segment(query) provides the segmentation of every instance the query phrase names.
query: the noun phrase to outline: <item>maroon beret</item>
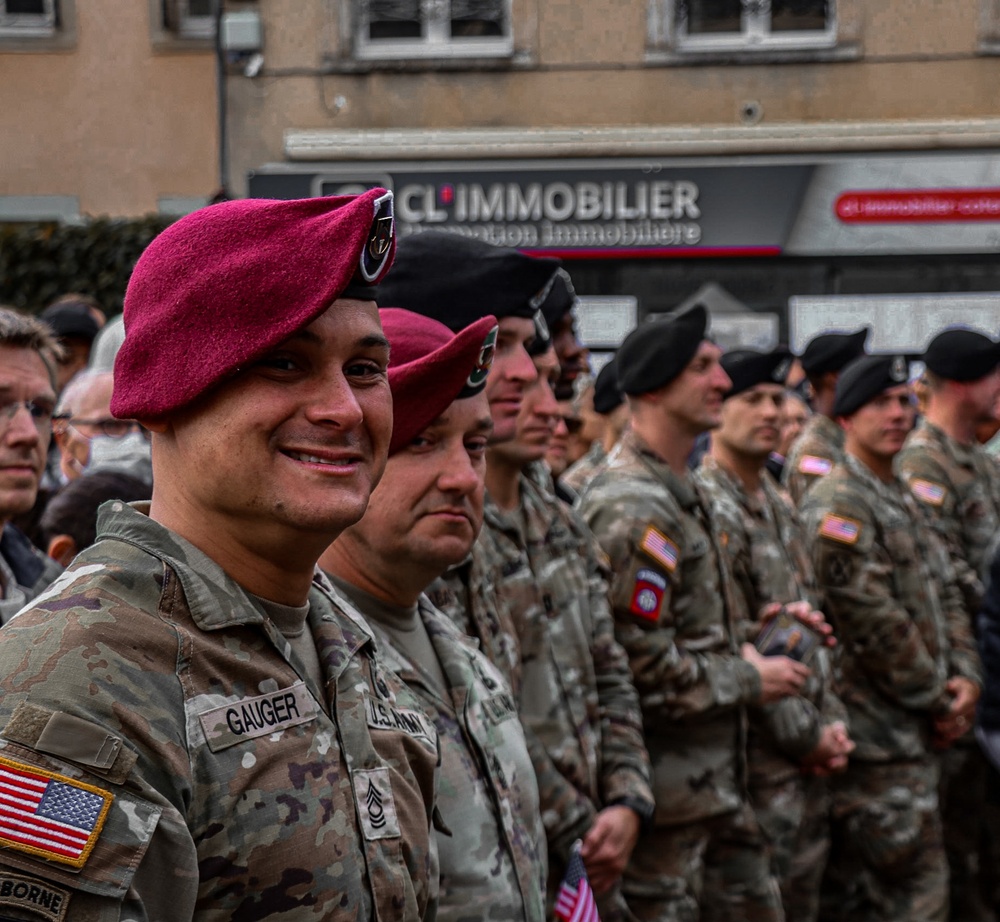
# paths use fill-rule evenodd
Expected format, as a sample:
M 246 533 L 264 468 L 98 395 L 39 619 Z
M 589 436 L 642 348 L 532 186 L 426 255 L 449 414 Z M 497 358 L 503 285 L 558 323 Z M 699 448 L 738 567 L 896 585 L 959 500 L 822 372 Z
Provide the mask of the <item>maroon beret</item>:
M 493 360 L 498 326 L 495 317 L 488 314 L 456 333 L 439 321 L 401 308 L 382 308 L 380 314 L 383 330 L 390 343 L 389 381 L 393 402 L 394 424 L 389 450 L 390 456 L 405 447 L 447 409 L 455 400 L 470 397 L 483 390 Z
M 158 419 L 190 403 L 245 364 L 251 362 L 315 320 L 340 296 L 374 299 L 373 288 L 390 267 L 394 251 L 392 193 L 378 187 L 358 196 L 324 197 L 286 201 L 246 199 L 221 203 L 196 211 L 168 227 L 144 250 L 131 276 L 124 302 L 125 341 L 115 360 L 115 388 L 110 411 L 121 419 Z

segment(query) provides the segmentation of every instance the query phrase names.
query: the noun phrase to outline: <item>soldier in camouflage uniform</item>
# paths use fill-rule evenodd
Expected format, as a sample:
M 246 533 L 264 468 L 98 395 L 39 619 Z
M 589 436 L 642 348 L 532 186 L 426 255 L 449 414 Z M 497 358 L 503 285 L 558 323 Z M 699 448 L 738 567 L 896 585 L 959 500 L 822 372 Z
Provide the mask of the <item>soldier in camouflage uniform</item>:
M 513 621 L 519 644 L 521 685 L 518 701 L 521 720 L 543 749 L 537 767 L 552 868 L 549 892 L 552 899 L 564 874 L 572 843 L 581 838 L 581 852 L 605 922 L 626 918 L 616 887 L 642 823 L 652 817 L 653 801 L 639 709 L 624 653 L 614 639 L 603 556 L 581 518 L 554 496 L 548 472 L 540 462 L 548 444 L 558 406 L 551 391 L 559 366 L 551 348 L 536 357 L 539 378 L 526 395 L 515 439 L 491 445 L 488 461 L 485 539 L 477 551 L 503 578 L 498 587 Z
M 437 886 L 436 852 L 430 830 L 438 757 L 437 733 L 415 699 L 380 660 L 369 628 L 315 568 L 315 560 L 342 529 L 359 518 L 385 463 L 391 428 L 391 400 L 384 371 L 389 355 L 371 292 L 393 252 L 391 194 L 377 188 L 361 196 L 296 202 L 229 201 L 175 222 L 148 247 L 133 272 L 125 302 L 126 341 L 118 355 L 112 411 L 120 418 L 142 420 L 153 432 L 154 493 L 150 507 L 105 506 L 94 546 L 3 630 L 0 764 L 6 792 L 18 791 L 0 819 L 0 916 L 21 920 L 233 920 L 285 916 L 299 920 L 418 919 L 433 917 Z
M 841 918 L 855 920 L 948 919 L 948 876 L 937 796 L 938 760 L 932 748 L 951 744 L 970 720 L 981 684 L 979 663 L 953 571 L 944 547 L 926 527 L 916 504 L 893 470 L 893 461 L 914 421 L 907 384 L 906 362 L 903 356 L 868 356 L 848 365 L 838 382 L 834 413 L 844 421 L 847 460 L 809 490 L 801 509 L 828 614 L 841 641 L 840 695 L 847 708 L 856 749 L 844 776 L 830 781 L 841 847 L 830 860 L 840 886 L 835 895 Z
M 512 439 L 525 390 L 538 376 L 527 346 L 538 337 L 549 338 L 546 323 L 540 308 L 554 282 L 558 260 L 530 257 L 510 248 L 498 247 L 445 232 L 432 231 L 406 237 L 399 242 L 392 271 L 379 289 L 381 304 L 401 308 L 436 319 L 457 332 L 487 314 L 498 318 L 496 354 L 485 386 L 494 425 L 492 440 Z M 463 630 L 479 639 L 488 658 L 500 669 L 516 694 L 520 684 L 518 643 L 509 613 L 497 594 L 498 575 L 471 555 L 426 589 L 433 604 L 453 617 Z
M 536 782 L 513 696 L 499 671 L 453 623 L 430 603 L 422 590 L 448 566 L 468 554 L 482 522 L 486 444 L 492 425 L 484 387 L 496 329 L 494 317 L 483 318 L 456 336 L 438 321 L 391 307 L 379 313 L 391 346 L 390 383 L 393 393 L 394 426 L 388 465 L 361 521 L 344 532 L 319 561 L 338 586 L 367 617 L 389 665 L 420 698 L 441 742 L 441 777 L 437 802 L 443 828 L 437 832 L 442 882 L 437 917 L 440 922 L 543 922 L 545 916 L 546 853 Z
M 618 376 L 631 408 L 632 424 L 582 495 L 580 509 L 609 558 L 612 570 L 611 600 L 617 638 L 627 652 L 643 712 L 645 732 L 653 766 L 656 807 L 653 828 L 640 837 L 622 885 L 629 908 L 639 920 L 744 919 L 782 919 L 780 893 L 769 871 L 769 854 L 745 792 L 745 706 L 771 703 L 799 692 L 810 670 L 784 656 L 762 657 L 747 643 L 747 626 L 739 622 L 732 583 L 707 506 L 685 465 L 698 434 L 718 425 L 722 399 L 732 383 L 719 364 L 720 349 L 704 338 L 708 314 L 699 306 L 676 317 L 644 324 L 630 334 L 618 353 Z
M 584 410 L 584 416 L 592 415 L 601 421 L 602 434 L 587 453 L 563 473 L 560 479 L 567 487 L 579 493 L 589 481 L 620 437 L 628 421 L 629 411 L 618 385 L 615 359 L 613 357 L 599 372 L 594 383 L 592 402 L 592 407 Z
M 48 327 L 33 318 L 0 308 L 0 443 L 0 623 L 6 623 L 15 613 L 53 581 L 63 568 L 37 551 L 25 535 L 11 523 L 12 518 L 33 509 L 52 434 L 52 416 L 55 403 L 55 367 L 60 348 Z
M 796 506 L 800 504 L 805 493 L 813 483 L 830 472 L 835 464 L 843 460 L 843 432 L 832 417 L 832 408 L 837 380 L 841 371 L 848 363 L 864 354 L 869 327 L 850 333 L 827 333 L 816 337 L 807 344 L 800 361 L 808 379 L 812 392 L 813 415 L 808 421 L 802 433 L 792 446 L 783 469 L 783 482 Z
M 512 439 L 526 390 L 538 377 L 527 348 L 534 342 L 550 344 L 547 327 L 538 305 L 545 304 L 558 265 L 554 260 L 533 259 L 515 251 L 432 231 L 402 240 L 393 269 L 379 296 L 384 304 L 398 306 L 438 319 L 456 331 L 490 311 L 499 319 L 497 354 L 486 387 L 494 425 L 493 442 Z M 617 798 L 625 787 L 642 788 L 642 775 L 593 747 L 577 751 L 579 734 L 595 734 L 594 726 L 577 727 L 577 721 L 592 719 L 596 711 L 587 697 L 592 689 L 573 689 L 576 707 L 562 715 L 563 725 L 541 740 L 526 721 L 525 736 L 537 778 L 550 856 L 557 856 L 549 880 L 559 874 L 573 841 L 591 829 L 599 807 L 589 798 L 600 769 L 594 757 L 609 760 L 608 774 L 618 770 L 627 781 L 617 782 L 601 795 Z M 513 613 L 503 597 L 509 577 L 524 566 L 523 558 L 507 562 L 493 546 L 489 528 L 484 528 L 470 558 L 455 566 L 429 589 L 427 596 L 466 632 L 478 638 L 490 659 L 509 680 L 520 703 L 526 696 L 520 640 Z M 599 888 L 610 864 L 622 853 L 619 837 L 610 845 L 596 835 L 584 855 L 596 873 L 595 888 Z M 564 727 L 572 730 L 574 744 L 556 759 L 547 750 L 555 735 L 564 743 Z M 636 738 L 641 753 L 641 735 L 627 717 L 618 731 L 618 717 L 611 718 L 613 733 Z M 635 812 L 625 804 L 609 811 L 606 820 Z M 539 454 L 543 453 L 550 432 L 546 423 Z M 583 625 L 574 639 L 587 638 L 590 627 Z M 603 821 L 595 829 L 603 837 L 611 824 Z
M 976 425 L 992 419 L 1000 389 L 1000 347 L 987 337 L 972 330 L 953 328 L 941 332 L 929 343 L 924 357 L 928 392 L 925 417 L 909 437 L 898 459 L 899 472 L 929 519 L 945 541 L 958 574 L 970 625 L 981 606 L 984 590 L 980 575 L 989 563 L 987 548 L 1000 527 L 1000 470 L 976 441 Z M 952 910 L 954 918 L 974 922 L 993 918 L 993 909 L 984 906 L 980 894 L 980 863 L 989 868 L 992 856 L 980 853 L 987 766 L 971 734 L 971 726 L 961 741 L 944 755 L 941 791 L 946 843 L 951 871 Z
M 696 474 L 721 533 L 721 543 L 732 570 L 742 619 L 755 621 L 774 604 L 799 606 L 809 613 L 818 605 L 815 580 L 800 526 L 788 501 L 766 473 L 765 462 L 779 436 L 784 390 L 790 354 L 780 349 L 768 354 L 739 350 L 722 356 L 722 364 L 733 383 L 723 407 L 721 427 L 713 432 L 711 449 Z M 818 918 L 820 885 L 829 849 L 829 800 L 824 777 L 803 772 L 842 770 L 853 747 L 846 732 L 843 707 L 831 689 L 832 676 L 826 649 L 820 646 L 810 659 L 813 672 L 802 694 L 762 708 L 751 708 L 748 748 L 749 790 L 754 809 L 772 844 L 772 866 L 780 885 L 786 919 L 805 922 Z

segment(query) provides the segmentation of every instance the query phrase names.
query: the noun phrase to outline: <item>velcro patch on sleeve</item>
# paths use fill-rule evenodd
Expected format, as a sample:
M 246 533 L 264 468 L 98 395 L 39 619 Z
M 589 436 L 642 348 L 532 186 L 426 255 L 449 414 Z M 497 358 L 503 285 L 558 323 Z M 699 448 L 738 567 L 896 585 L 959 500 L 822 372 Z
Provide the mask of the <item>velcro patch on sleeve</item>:
M 934 506 L 942 506 L 947 495 L 947 490 L 944 485 L 923 479 L 913 479 L 910 483 L 910 487 L 913 494 L 916 498 L 926 504 Z
M 647 568 L 641 568 L 636 574 L 629 611 L 642 619 L 654 622 L 658 621 L 661 607 L 667 583 L 662 575 Z
M 400 837 L 401 833 L 392 791 L 390 774 L 387 768 L 366 769 L 352 771 L 357 806 L 365 838 L 371 840 Z
M 72 893 L 43 880 L 24 876 L 6 871 L 0 871 L 0 909 L 10 908 L 29 913 L 33 918 L 37 916 L 50 922 L 62 922 L 66 917 Z
M 847 545 L 853 545 L 857 543 L 861 533 L 862 523 L 856 520 L 831 513 L 826 513 L 819 527 L 819 535 Z
M 671 573 L 675 572 L 679 558 L 679 549 L 677 545 L 655 527 L 651 525 L 646 528 L 638 548 L 661 564 Z
M 824 458 L 812 455 L 803 455 L 799 462 L 798 469 L 801 473 L 816 476 L 825 476 L 830 473 L 833 467 L 833 462 L 829 459 Z
M 0 758 L 0 845 L 53 861 L 79 868 L 84 865 L 98 839 L 114 797 L 111 792 L 26 764 Z

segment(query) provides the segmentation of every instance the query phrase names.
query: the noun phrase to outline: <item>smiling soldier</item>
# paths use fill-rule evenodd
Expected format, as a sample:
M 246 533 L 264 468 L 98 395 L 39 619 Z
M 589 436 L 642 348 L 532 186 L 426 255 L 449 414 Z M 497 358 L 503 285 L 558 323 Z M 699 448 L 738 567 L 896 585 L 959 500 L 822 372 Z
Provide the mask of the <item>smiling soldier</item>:
M 438 753 L 435 732 L 403 685 L 381 664 L 369 629 L 313 566 L 333 538 L 360 518 L 384 467 L 392 424 L 387 345 L 372 296 L 393 255 L 391 195 L 377 188 L 361 196 L 289 202 L 240 201 L 209 207 L 175 223 L 148 247 L 133 272 L 125 303 L 126 340 L 116 361 L 113 414 L 140 421 L 151 430 L 155 487 L 149 508 L 114 503 L 102 510 L 98 542 L 4 631 L 0 763 L 0 917 L 25 920 L 420 919 L 433 910 L 437 883 L 436 854 L 429 830 Z

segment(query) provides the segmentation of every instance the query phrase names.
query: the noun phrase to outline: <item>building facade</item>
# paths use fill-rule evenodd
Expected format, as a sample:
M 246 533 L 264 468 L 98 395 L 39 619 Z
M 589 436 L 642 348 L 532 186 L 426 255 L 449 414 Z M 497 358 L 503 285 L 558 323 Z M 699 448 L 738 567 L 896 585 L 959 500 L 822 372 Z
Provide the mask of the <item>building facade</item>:
M 783 311 L 790 297 L 807 294 L 1000 290 L 1000 122 L 993 103 L 1000 67 L 1000 1 L 886 0 L 877 4 L 841 0 L 263 0 L 226 8 L 260 17 L 261 44 L 252 68 L 231 70 L 228 83 L 230 175 L 237 192 L 280 197 L 328 193 L 382 182 L 395 188 L 403 234 L 435 226 L 565 258 L 583 294 L 636 296 L 641 314 L 671 309 L 707 281 L 718 282 L 755 310 Z
M 0 0 L 0 222 L 43 220 L 82 221 L 88 216 L 135 216 L 159 212 L 182 214 L 208 201 L 219 187 L 218 114 L 211 0 Z

